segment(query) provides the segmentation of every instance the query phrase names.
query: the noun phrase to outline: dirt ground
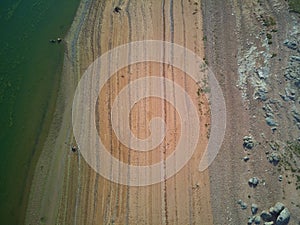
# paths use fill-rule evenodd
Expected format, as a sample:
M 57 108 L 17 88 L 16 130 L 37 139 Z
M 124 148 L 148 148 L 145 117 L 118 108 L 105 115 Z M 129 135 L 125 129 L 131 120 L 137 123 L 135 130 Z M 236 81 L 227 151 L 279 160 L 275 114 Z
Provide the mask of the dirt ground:
M 225 142 L 216 159 L 209 169 L 211 185 L 211 199 L 215 224 L 246 224 L 251 213 L 250 207 L 253 202 L 259 206 L 259 211 L 268 209 L 280 200 L 292 211 L 291 224 L 299 223 L 299 207 L 295 207 L 295 202 L 299 202 L 300 197 L 295 185 L 288 178 L 282 182 L 278 182 L 278 176 L 286 173 L 267 161 L 267 155 L 271 150 L 269 143 L 273 141 L 280 143 L 281 152 L 285 141 L 296 139 L 299 134 L 293 127 L 294 121 L 290 119 L 284 106 L 277 110 L 278 120 L 280 124 L 276 131 L 272 132 L 265 120 L 264 101 L 253 99 L 254 88 L 250 80 L 257 75 L 251 71 L 251 66 L 248 67 L 249 75 L 246 79 L 245 85 L 240 85 L 241 74 L 239 69 L 245 59 L 243 52 L 253 46 L 258 46 L 258 50 L 279 56 L 269 59 L 268 64 L 270 71 L 268 82 L 268 92 L 267 97 L 278 103 L 279 94 L 284 88 L 283 71 L 287 64 L 289 53 L 283 50 L 282 44 L 291 28 L 292 16 L 288 11 L 288 7 L 286 1 L 215 1 L 203 1 L 204 32 L 206 36 L 205 51 L 208 63 L 213 70 L 222 86 L 226 101 L 227 111 L 227 124 Z M 252 151 L 246 151 L 243 147 L 243 138 L 247 135 L 252 135 L 258 143 Z M 249 187 L 248 179 L 255 176 L 259 177 L 263 184 L 254 189 Z M 269 31 L 273 30 L 272 42 L 265 47 L 260 41 Z M 276 23 L 272 28 L 262 24 L 262 17 L 267 18 L 272 17 Z M 243 211 L 237 202 L 240 198 L 248 204 L 248 209 Z M 256 57 L 256 68 L 263 65 Z M 242 160 L 246 155 L 251 159 L 246 163 Z

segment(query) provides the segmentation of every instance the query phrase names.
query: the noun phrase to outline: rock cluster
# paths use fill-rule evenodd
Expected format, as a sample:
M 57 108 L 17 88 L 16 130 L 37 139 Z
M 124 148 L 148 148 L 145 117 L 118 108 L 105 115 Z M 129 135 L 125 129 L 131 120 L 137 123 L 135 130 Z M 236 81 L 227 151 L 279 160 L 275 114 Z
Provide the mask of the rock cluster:
M 269 209 L 269 211 L 262 211 L 261 215 L 260 216 L 263 221 L 265 221 L 264 225 L 273 225 L 271 224 L 278 225 L 286 225 L 289 223 L 290 217 L 290 213 L 283 203 L 279 202 L 277 202 L 274 206 Z
M 254 187 L 255 188 L 259 183 L 259 179 L 257 177 L 253 177 L 249 179 L 248 182 L 248 183 L 250 187 Z
M 251 206 L 252 217 L 251 215 L 248 219 L 248 225 L 250 225 L 254 223 L 255 224 L 260 224 L 261 222 L 261 217 L 258 215 L 256 215 L 258 210 L 258 206 L 257 205 L 253 203 Z
M 270 154 L 268 154 L 267 158 L 269 162 L 275 165 L 277 165 L 279 163 L 280 159 L 281 158 L 279 153 L 277 152 L 273 152 Z
M 278 108 L 282 107 L 281 106 L 281 102 L 279 100 L 275 99 L 268 99 L 264 104 L 262 108 L 264 110 L 265 114 L 265 120 L 267 125 L 270 126 L 273 131 L 275 131 L 279 125 L 278 122 L 275 117 L 276 117 L 276 114 L 278 114 Z
M 286 79 L 286 83 L 285 94 L 280 95 L 284 101 L 288 101 L 292 103 L 293 105 L 291 112 L 290 110 L 291 116 L 290 114 L 291 117 L 295 122 L 296 127 L 300 130 L 300 115 L 296 108 L 297 108 L 297 101 L 299 101 L 300 97 L 299 98 L 300 92 L 300 65 L 299 67 L 300 59 L 300 54 L 299 56 L 300 51 L 299 38 L 295 35 L 299 33 L 299 27 L 297 26 L 293 26 L 291 30 L 289 36 L 288 34 L 289 39 L 286 39 L 283 43 L 287 48 L 291 49 L 290 54 L 290 58 L 287 66 L 285 70 L 284 75 Z
M 248 149 L 252 149 L 254 147 L 255 143 L 254 138 L 253 140 L 252 136 L 244 136 L 243 141 L 243 146 Z
M 261 217 L 259 215 L 255 216 L 249 217 L 248 221 L 248 225 L 250 225 L 254 223 L 255 224 L 260 224 L 261 222 Z
M 252 216 L 248 217 L 248 225 L 257 224 L 261 224 L 262 221 L 264 221 L 264 225 L 286 225 L 289 223 L 290 217 L 290 213 L 283 203 L 277 202 L 276 204 L 267 211 L 266 210 L 262 211 L 260 215 L 256 215 L 258 210 L 258 206 L 256 204 L 252 204 L 251 207 Z

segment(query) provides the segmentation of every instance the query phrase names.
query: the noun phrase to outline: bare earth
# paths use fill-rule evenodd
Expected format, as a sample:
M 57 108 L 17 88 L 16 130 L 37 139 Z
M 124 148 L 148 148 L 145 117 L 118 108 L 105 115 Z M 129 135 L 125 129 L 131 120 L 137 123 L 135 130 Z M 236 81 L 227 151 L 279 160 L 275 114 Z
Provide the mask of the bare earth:
M 283 146 L 286 141 L 296 138 L 298 133 L 289 129 L 294 123 L 287 115 L 284 106 L 277 110 L 280 117 L 280 125 L 275 133 L 265 124 L 265 113 L 262 109 L 264 102 L 252 99 L 254 88 L 251 84 L 251 74 L 246 78 L 247 82 L 242 83 L 240 69 L 248 49 L 255 43 L 260 51 L 281 54 L 282 61 L 270 59 L 271 78 L 268 82 L 269 88 L 268 97 L 276 99 L 280 90 L 284 89 L 283 84 L 276 74 L 282 75 L 282 64 L 287 62 L 289 55 L 278 47 L 285 38 L 292 20 L 285 1 L 235 1 L 212 0 L 162 1 L 151 0 L 145 1 L 82 1 L 69 34 L 66 39 L 67 51 L 65 57 L 63 80 L 55 119 L 48 139 L 37 166 L 26 217 L 26 224 L 196 224 L 206 225 L 213 224 L 245 224 L 251 214 L 250 206 L 253 202 L 259 205 L 259 212 L 272 206 L 278 201 L 282 202 L 290 209 L 292 215 L 290 225 L 299 222 L 300 209 L 295 203 L 300 202 L 299 192 L 295 191 L 295 184 L 291 178 L 278 182 L 278 174 L 289 175 L 268 162 L 266 155 L 271 141 L 280 140 Z M 136 79 L 150 75 L 140 71 L 151 71 L 157 76 L 172 79 L 187 91 L 193 100 L 194 104 L 199 106 L 199 117 L 201 121 L 201 134 L 197 150 L 187 165 L 177 174 L 164 182 L 144 187 L 132 187 L 116 184 L 105 179 L 96 173 L 85 161 L 79 152 L 73 153 L 69 148 L 76 143 L 72 134 L 71 113 L 73 96 L 79 79 L 90 64 L 104 53 L 117 46 L 138 40 L 162 40 L 177 43 L 193 51 L 206 61 L 216 76 L 222 88 L 226 102 L 227 114 L 227 123 L 225 140 L 217 157 L 209 169 L 199 173 L 198 165 L 208 140 L 210 120 L 209 105 L 204 95 L 197 95 L 198 87 L 181 70 L 152 63 L 142 63 L 120 70 L 109 80 L 100 93 L 97 107 L 99 135 L 112 155 L 124 162 L 136 165 L 148 165 L 164 159 L 172 153 L 179 137 L 180 129 L 179 115 L 171 105 L 157 98 L 147 98 L 133 106 L 130 117 L 132 131 L 138 138 L 147 138 L 150 134 L 147 126 L 152 117 L 163 117 L 167 125 L 167 136 L 161 145 L 148 153 L 141 153 L 130 150 L 118 142 L 112 130 L 109 113 L 114 100 L 122 88 Z M 270 48 L 262 46 L 256 37 L 264 28 L 256 18 L 259 13 L 275 17 L 278 33 L 273 35 L 273 44 Z M 243 137 L 250 134 L 256 139 L 256 147 L 251 151 L 246 151 L 243 147 Z M 265 182 L 254 189 L 248 186 L 248 179 L 254 176 L 258 177 Z M 240 198 L 248 204 L 248 210 L 241 210 L 237 202 Z M 122 8 L 119 14 L 112 11 L 116 5 Z M 247 155 L 251 159 L 246 163 L 241 159 Z

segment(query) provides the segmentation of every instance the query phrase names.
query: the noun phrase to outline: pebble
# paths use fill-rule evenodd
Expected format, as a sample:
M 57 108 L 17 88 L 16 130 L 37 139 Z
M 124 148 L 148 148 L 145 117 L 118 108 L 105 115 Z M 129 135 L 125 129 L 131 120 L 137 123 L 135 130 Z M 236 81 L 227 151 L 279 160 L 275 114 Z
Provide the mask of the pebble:
M 242 159 L 246 162 L 250 159 L 248 158 L 250 157 L 246 156 Z

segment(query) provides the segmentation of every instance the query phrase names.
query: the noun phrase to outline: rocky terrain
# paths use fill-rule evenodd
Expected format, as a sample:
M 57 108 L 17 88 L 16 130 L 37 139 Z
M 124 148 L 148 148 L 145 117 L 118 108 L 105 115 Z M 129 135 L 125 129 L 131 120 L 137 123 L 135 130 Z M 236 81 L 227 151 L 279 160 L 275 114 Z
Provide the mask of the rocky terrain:
M 204 23 L 204 33 L 206 37 L 206 55 L 208 64 L 218 76 L 226 96 L 227 106 L 232 114 L 228 118 L 227 137 L 224 144 L 224 149 L 219 154 L 216 161 L 210 169 L 213 204 L 215 224 L 296 224 L 300 223 L 299 162 L 299 148 L 300 144 L 299 115 L 300 104 L 299 99 L 299 80 L 300 76 L 299 47 L 300 39 L 299 24 L 300 20 L 299 15 L 290 9 L 287 1 L 273 0 L 275 1 L 254 0 L 256 1 L 203 1 Z M 266 220 L 265 211 L 261 214 L 256 214 L 258 209 L 269 208 L 278 201 L 282 201 L 285 205 L 275 213 L 269 212 L 273 217 Z M 279 202 L 276 206 L 283 204 Z

